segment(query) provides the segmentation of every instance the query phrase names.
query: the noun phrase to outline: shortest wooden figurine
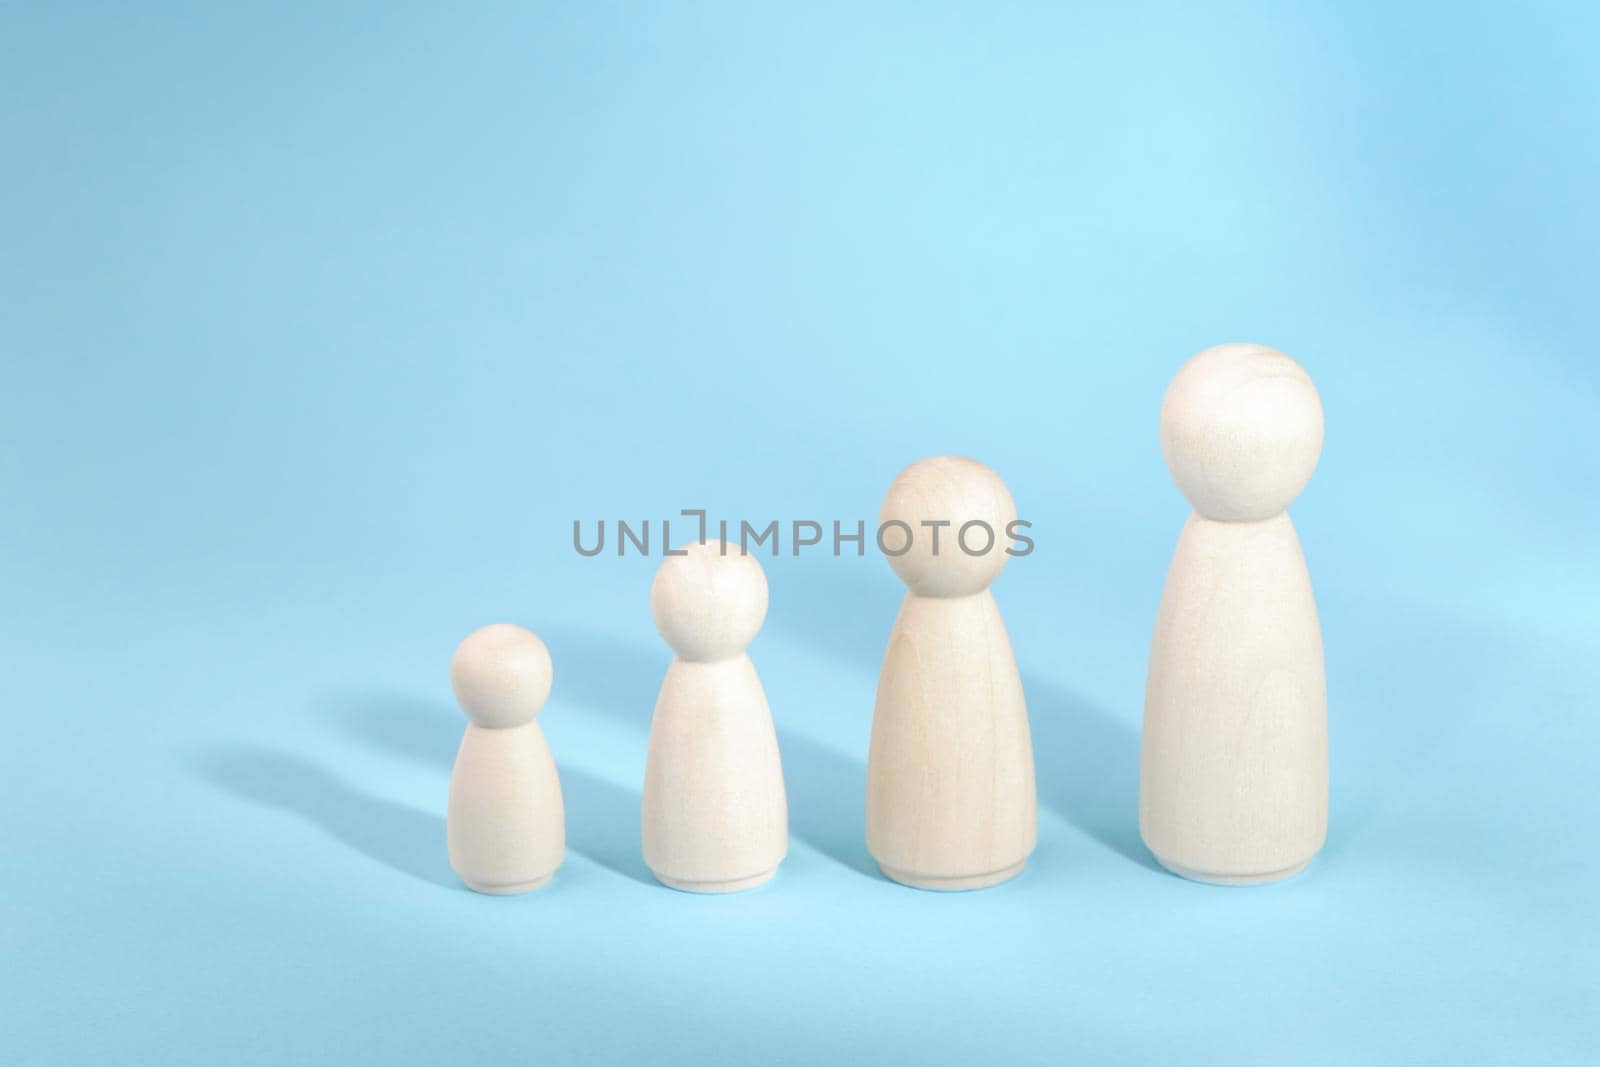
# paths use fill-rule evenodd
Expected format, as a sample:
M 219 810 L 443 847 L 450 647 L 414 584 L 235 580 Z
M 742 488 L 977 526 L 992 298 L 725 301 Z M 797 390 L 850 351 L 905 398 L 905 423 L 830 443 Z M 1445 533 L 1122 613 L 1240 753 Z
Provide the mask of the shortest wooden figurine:
M 654 581 L 651 600 L 656 627 L 676 654 L 663 682 L 653 715 L 642 801 L 643 857 L 659 882 L 689 892 L 723 893 L 757 887 L 771 878 L 787 851 L 787 807 L 775 728 L 759 677 L 745 649 L 762 626 L 768 605 L 768 584 L 757 560 L 717 540 L 699 543 L 668 555 Z
M 451 865 L 471 890 L 492 894 L 515 894 L 545 886 L 563 859 L 565 840 L 563 799 L 557 770 L 536 716 L 550 694 L 553 675 L 549 651 L 536 635 L 516 625 L 494 624 L 473 632 L 457 646 L 450 669 L 455 698 L 470 719 L 452 773 L 448 805 L 448 848 Z

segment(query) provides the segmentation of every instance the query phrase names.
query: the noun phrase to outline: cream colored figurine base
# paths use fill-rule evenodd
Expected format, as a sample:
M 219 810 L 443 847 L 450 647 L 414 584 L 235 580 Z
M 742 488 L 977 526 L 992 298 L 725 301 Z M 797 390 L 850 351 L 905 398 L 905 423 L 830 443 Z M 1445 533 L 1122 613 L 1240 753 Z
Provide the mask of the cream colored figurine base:
M 910 550 L 888 559 L 909 589 L 893 629 L 880 678 L 868 762 L 866 842 L 887 877 L 915 888 L 942 890 L 982 889 L 1018 875 L 1036 843 L 1037 820 L 1033 757 L 1024 694 L 1003 621 L 988 587 L 1007 559 L 1008 525 L 1017 517 L 1009 492 L 997 476 L 980 462 L 954 457 L 939 457 L 914 463 L 898 476 L 886 496 L 879 521 L 899 520 L 913 533 Z M 963 550 L 959 530 L 979 521 L 995 532 L 992 541 L 972 526 Z M 941 533 L 938 552 L 930 534 Z
M 475 892 L 492 895 L 514 895 L 540 888 L 548 884 L 552 879 L 554 875 L 545 875 L 544 877 L 525 882 L 508 885 L 497 885 L 480 883 L 463 879 L 464 883 Z
M 953 892 L 987 888 L 1010 880 L 1021 873 L 1027 862 L 1023 860 L 999 870 L 976 875 L 949 877 L 929 877 L 912 872 L 879 865 L 882 872 L 893 881 L 915 888 L 933 891 Z
M 642 802 L 643 857 L 659 881 L 672 888 L 698 893 L 726 893 L 752 888 L 770 880 L 787 851 L 787 805 L 776 733 L 761 681 L 745 649 L 759 631 L 768 605 L 765 575 L 755 559 L 719 541 L 687 546 L 687 556 L 669 556 L 659 569 L 652 590 L 652 610 L 658 629 L 677 654 L 664 679 L 652 720 Z
M 1164 868 L 1185 879 L 1209 884 L 1227 886 L 1246 886 L 1266 884 L 1286 879 L 1298 874 L 1308 866 L 1309 860 L 1300 863 L 1281 870 L 1242 875 L 1229 875 L 1191 869 L 1167 861 L 1156 853 L 1156 858 Z
M 686 892 L 713 894 L 736 892 L 757 887 L 764 884 L 774 876 L 778 868 L 774 867 L 761 873 L 745 878 L 715 881 L 689 881 L 666 876 L 653 871 L 658 881 L 671 888 Z
M 1298 540 L 1285 509 L 1310 479 L 1320 453 L 1324 420 L 1317 392 L 1305 372 L 1288 357 L 1259 345 L 1224 345 L 1199 354 L 1181 368 L 1168 390 L 1161 413 L 1162 445 L 1173 478 L 1195 507 L 1179 539 L 1157 617 L 1148 670 L 1141 768 L 1140 834 L 1162 865 L 1184 877 L 1217 884 L 1244 885 L 1275 881 L 1299 873 L 1321 847 L 1326 833 L 1328 777 L 1323 653 L 1314 598 Z
M 558 773 L 541 729 L 534 718 L 549 695 L 553 675 L 548 651 L 535 635 L 519 627 L 503 624 L 478 629 L 461 643 L 452 662 L 452 682 L 457 699 L 470 718 L 451 777 L 446 834 L 451 865 L 471 890 L 489 894 L 517 894 L 547 885 L 564 856 L 564 808 Z

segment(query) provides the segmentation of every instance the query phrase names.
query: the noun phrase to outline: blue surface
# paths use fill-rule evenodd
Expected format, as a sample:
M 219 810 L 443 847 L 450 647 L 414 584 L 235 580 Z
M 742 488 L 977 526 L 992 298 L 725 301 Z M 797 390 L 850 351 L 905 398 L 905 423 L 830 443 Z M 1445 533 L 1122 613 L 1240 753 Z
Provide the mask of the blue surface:
M 0 748 L 0 1058 L 8 1063 L 507 1062 L 1531 1063 L 1600 1062 L 1595 802 L 1597 559 L 1595 292 L 1600 291 L 1600 18 L 1592 6 L 1386 5 L 764 12 L 705 7 L 186 6 L 11 3 L 0 10 L 0 513 L 5 743 Z M 648 617 L 651 559 L 577 556 L 571 520 L 659 518 L 703 506 L 717 519 L 869 519 L 902 464 L 941 451 L 980 456 L 1006 477 L 1038 543 L 996 583 L 1028 688 L 1038 761 L 1041 843 L 1022 879 L 983 894 L 917 894 L 877 877 L 863 848 L 864 764 L 877 667 L 902 589 L 880 557 L 768 560 L 772 611 L 753 649 L 779 725 L 792 805 L 792 850 L 774 884 L 738 898 L 697 899 L 652 885 L 638 854 L 638 798 L 650 710 L 669 656 Z M 1159 458 L 1155 415 L 1167 378 L 1195 350 L 1230 339 L 1262 340 L 1295 355 L 1316 377 L 1329 418 L 1323 465 L 1294 509 L 1324 616 L 1332 735 L 1332 825 L 1326 850 L 1303 877 L 1258 891 L 1203 888 L 1155 871 L 1136 834 L 1137 752 L 1145 654 L 1168 558 L 1187 510 Z M 524 622 L 547 638 L 558 673 L 543 720 L 567 788 L 570 853 L 551 889 L 492 900 L 460 888 L 442 846 L 445 783 L 464 720 L 449 699 L 447 659 L 462 634 L 494 619 Z

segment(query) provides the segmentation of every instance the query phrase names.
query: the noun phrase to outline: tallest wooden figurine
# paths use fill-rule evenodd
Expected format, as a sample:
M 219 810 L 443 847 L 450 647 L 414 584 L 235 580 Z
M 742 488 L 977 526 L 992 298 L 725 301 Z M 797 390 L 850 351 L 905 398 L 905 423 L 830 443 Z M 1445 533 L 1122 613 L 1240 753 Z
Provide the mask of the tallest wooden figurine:
M 1241 885 L 1275 881 L 1299 873 L 1322 846 L 1326 833 L 1328 776 L 1323 652 L 1315 601 L 1296 532 L 1285 510 L 1307 484 L 1320 456 L 1325 423 L 1318 393 L 1306 371 L 1284 354 L 1259 345 L 1229 344 L 1206 350 L 1184 364 L 1166 391 L 1160 414 L 1161 447 L 1175 483 L 1194 507 L 1175 550 L 1157 617 L 1147 677 L 1141 775 L 1140 824 L 1142 837 L 1165 868 L 1202 882 Z

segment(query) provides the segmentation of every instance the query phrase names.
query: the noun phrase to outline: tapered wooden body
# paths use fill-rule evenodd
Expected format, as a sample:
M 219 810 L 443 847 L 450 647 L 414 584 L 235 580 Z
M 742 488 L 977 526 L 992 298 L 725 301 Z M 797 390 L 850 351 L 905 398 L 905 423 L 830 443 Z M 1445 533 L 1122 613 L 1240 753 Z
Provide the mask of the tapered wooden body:
M 1298 539 L 1286 512 L 1255 522 L 1223 522 L 1192 514 L 1180 536 L 1157 617 L 1148 670 L 1141 772 L 1140 827 L 1144 839 L 1163 866 L 1200 881 L 1241 884 L 1270 881 L 1295 874 L 1319 851 L 1326 834 L 1328 775 L 1324 663 L 1317 611 Z
M 867 837 L 868 849 L 888 876 L 907 885 L 933 889 L 972 889 L 994 884 L 1018 874 L 1036 844 L 1037 812 L 1032 748 L 1023 689 L 1003 621 L 992 594 L 985 589 L 971 595 L 952 597 L 906 595 L 892 632 L 878 687 L 869 758 L 867 788 Z
M 664 679 L 652 721 L 642 802 L 643 855 L 657 879 L 674 888 L 697 892 L 727 892 L 756 886 L 770 878 L 787 852 L 787 805 L 777 738 L 763 687 L 749 656 L 742 653 L 712 662 L 673 660 Z
M 531 722 L 510 728 L 487 728 L 471 723 L 466 729 L 453 770 L 448 805 L 448 850 L 452 866 L 471 889 L 487 893 L 518 893 L 544 885 L 563 860 L 565 840 L 563 799 L 557 770 L 538 722 Z

